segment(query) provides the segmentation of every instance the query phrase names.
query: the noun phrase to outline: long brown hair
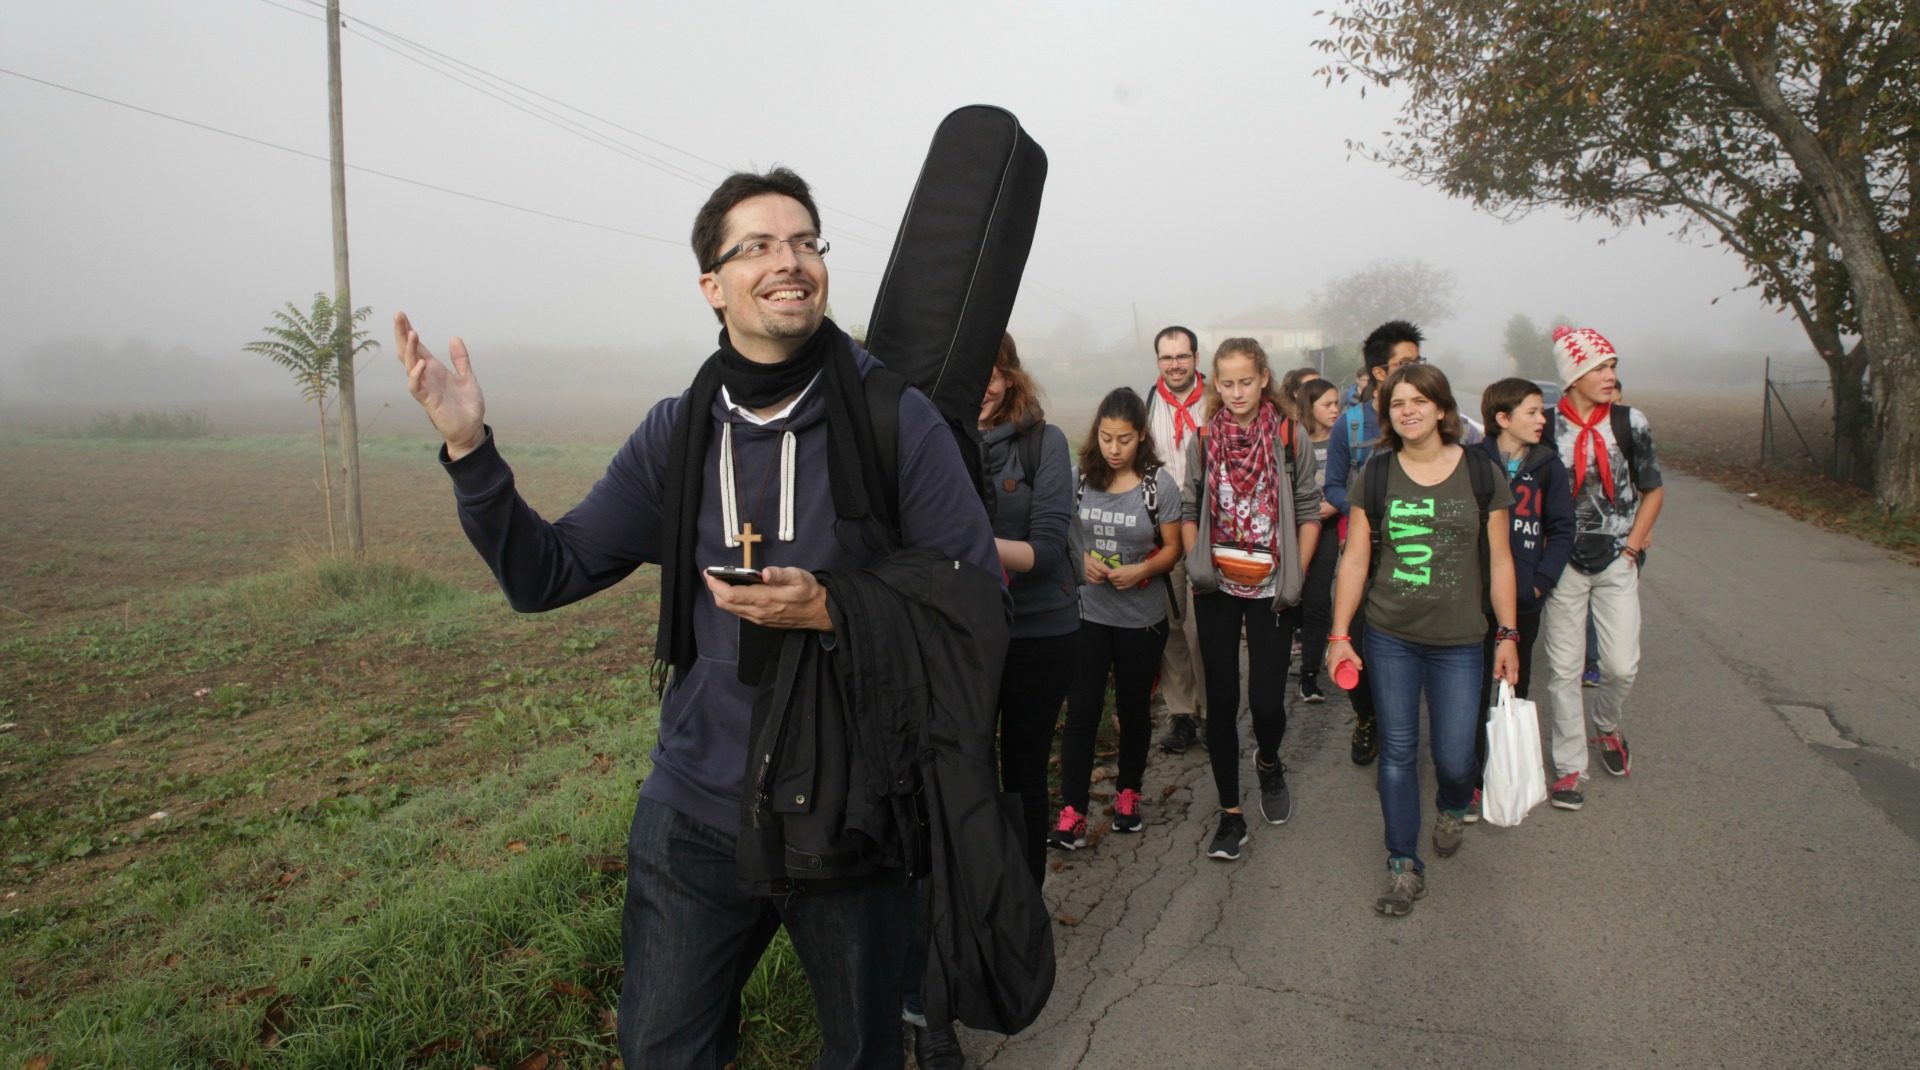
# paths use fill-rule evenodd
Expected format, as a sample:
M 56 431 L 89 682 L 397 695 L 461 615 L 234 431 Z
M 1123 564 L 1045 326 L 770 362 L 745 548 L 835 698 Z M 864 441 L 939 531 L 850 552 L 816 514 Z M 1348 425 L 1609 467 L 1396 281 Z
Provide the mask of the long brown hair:
M 1080 470 L 1088 486 L 1104 492 L 1111 483 L 1115 471 L 1107 464 L 1099 445 L 1099 431 L 1101 423 L 1109 418 L 1129 423 L 1136 431 L 1138 444 L 1132 467 L 1134 473 L 1144 478 L 1148 470 L 1162 464 L 1149 431 L 1146 403 L 1129 387 L 1120 387 L 1109 392 L 1101 402 L 1093 419 L 1079 457 Z
M 1330 430 L 1331 425 L 1321 425 L 1313 416 L 1313 410 L 1319 399 L 1329 392 L 1333 392 L 1338 389 L 1332 381 L 1322 378 L 1314 378 L 1302 382 L 1294 392 L 1295 404 L 1298 422 L 1312 435 L 1317 435 L 1324 430 Z
M 1380 430 L 1380 445 L 1396 452 L 1404 447 L 1404 441 L 1391 421 L 1390 406 L 1392 397 L 1398 385 L 1403 382 L 1413 386 L 1418 393 L 1430 400 L 1440 409 L 1439 430 L 1443 443 L 1450 445 L 1458 443 L 1462 435 L 1462 426 L 1456 402 L 1445 374 L 1431 364 L 1406 364 L 1391 374 L 1383 385 L 1376 399 Z
M 988 422 L 990 427 L 1010 422 L 1021 428 L 1044 420 L 1044 411 L 1040 402 L 1039 389 L 1030 375 L 1022 367 L 1014 341 L 1009 333 L 1003 333 L 994 364 L 994 370 L 1001 374 L 1007 384 L 1000 403 Z
M 1267 401 L 1274 405 L 1280 415 L 1285 416 L 1289 413 L 1279 389 L 1279 378 L 1273 375 L 1268 358 L 1264 350 L 1256 340 L 1248 337 L 1238 337 L 1225 339 L 1217 348 L 1212 361 L 1213 376 L 1206 381 L 1206 414 L 1209 421 L 1225 405 L 1216 386 L 1219 375 L 1219 364 L 1222 359 L 1231 356 L 1245 356 L 1252 359 L 1256 373 L 1266 373 L 1268 381 L 1264 394 Z

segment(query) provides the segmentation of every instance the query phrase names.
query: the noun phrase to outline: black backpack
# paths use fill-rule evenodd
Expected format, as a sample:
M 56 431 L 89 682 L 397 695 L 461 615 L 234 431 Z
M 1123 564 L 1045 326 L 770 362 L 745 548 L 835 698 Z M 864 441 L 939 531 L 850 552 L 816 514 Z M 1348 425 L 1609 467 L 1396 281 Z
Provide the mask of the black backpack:
M 1482 580 L 1482 609 L 1491 614 L 1490 549 L 1486 528 L 1496 479 L 1502 478 L 1491 457 L 1478 447 L 1463 447 L 1470 481 L 1478 509 L 1478 551 Z M 1362 504 L 1369 522 L 1370 559 L 1367 586 L 1371 589 L 1379 563 L 1386 508 L 1386 488 L 1388 468 L 1395 451 L 1376 449 L 1369 455 L 1363 470 L 1365 496 Z

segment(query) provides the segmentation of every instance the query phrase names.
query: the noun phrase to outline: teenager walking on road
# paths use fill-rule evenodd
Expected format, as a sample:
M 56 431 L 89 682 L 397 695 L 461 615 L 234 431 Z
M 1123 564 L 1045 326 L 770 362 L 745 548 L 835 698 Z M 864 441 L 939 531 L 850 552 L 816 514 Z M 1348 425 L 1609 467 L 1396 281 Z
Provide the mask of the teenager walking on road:
M 1511 520 L 1510 546 L 1515 568 L 1519 669 L 1514 695 L 1529 698 L 1534 645 L 1540 630 L 1542 608 L 1564 569 L 1572 547 L 1574 522 L 1567 470 L 1552 448 L 1541 441 L 1548 421 L 1540 385 L 1526 378 L 1507 378 L 1491 384 L 1483 393 L 1481 409 L 1490 436 L 1479 445 L 1504 471 L 1515 499 Z M 1488 749 L 1485 725 L 1493 696 L 1493 679 L 1489 671 L 1484 674 L 1480 702 L 1482 728 L 1476 735 L 1476 773 L 1474 797 L 1467 815 L 1468 824 L 1478 821 Z M 1490 668 L 1494 656 L 1495 632 L 1490 626 L 1482 654 Z
M 1115 783 L 1113 831 L 1133 834 L 1142 828 L 1140 809 L 1150 729 L 1148 707 L 1154 674 L 1168 638 L 1168 607 L 1163 579 L 1180 555 L 1180 499 L 1177 485 L 1158 459 L 1147 429 L 1146 404 L 1128 387 L 1109 392 L 1100 405 L 1081 454 L 1077 514 L 1087 552 L 1081 563 L 1087 584 L 1081 588 L 1077 665 L 1068 699 L 1067 723 L 1061 746 L 1061 787 L 1064 803 L 1049 843 L 1069 851 L 1086 845 L 1095 741 L 1111 673 L 1119 725 L 1118 774 Z
M 1413 365 L 1389 376 L 1380 395 L 1381 441 L 1353 486 L 1347 544 L 1339 575 L 1328 663 L 1350 662 L 1367 668 L 1381 737 L 1378 782 L 1388 856 L 1389 886 L 1374 905 L 1385 916 L 1405 916 L 1426 892 L 1425 865 L 1416 848 L 1422 819 L 1417 768 L 1422 694 L 1429 711 L 1429 737 L 1437 785 L 1433 848 L 1442 858 L 1458 851 L 1473 790 L 1484 633 L 1489 610 L 1497 623 L 1494 674 L 1511 683 L 1518 674 L 1514 571 L 1507 538 L 1513 492 L 1485 452 L 1460 446 L 1461 422 L 1446 376 L 1430 366 Z M 1349 629 L 1364 600 L 1366 610 L 1365 661 L 1354 651 Z
M 1219 827 L 1206 852 L 1211 859 L 1236 860 L 1249 836 L 1240 803 L 1237 710 L 1240 687 L 1239 648 L 1244 626 L 1248 652 L 1248 696 L 1256 742 L 1255 764 L 1262 817 L 1270 824 L 1285 824 L 1294 809 L 1279 751 L 1286 727 L 1285 690 L 1292 635 L 1298 625 L 1305 562 L 1313 557 L 1320 534 L 1320 491 L 1314 454 L 1297 425 L 1283 417 L 1265 351 L 1251 338 L 1229 338 L 1215 351 L 1209 417 L 1204 438 L 1189 442 L 1183 496 L 1183 526 L 1207 690 L 1207 746 L 1222 813 Z
M 1598 637 L 1601 676 L 1590 712 L 1603 768 L 1614 777 L 1631 774 L 1631 754 L 1619 722 L 1639 665 L 1641 617 L 1638 590 L 1639 575 L 1665 495 L 1650 425 L 1641 411 L 1618 404 L 1617 353 L 1609 341 L 1591 328 L 1555 330 L 1554 353 L 1566 389 L 1558 408 L 1557 448 L 1570 476 L 1576 527 L 1570 563 L 1544 609 L 1543 627 L 1550 673 L 1549 692 L 1552 708 L 1552 761 L 1556 778 L 1549 795 L 1553 806 L 1576 811 L 1585 803 L 1579 784 L 1587 777 L 1588 743 L 1581 679 L 1585 661 L 1585 631 L 1589 610 Z
M 1013 338 L 1004 335 L 977 422 L 984 442 L 989 510 L 1000 560 L 1009 577 L 1014 610 L 1012 635 L 1005 659 L 998 702 L 1002 790 L 1020 796 L 1028 862 L 1036 885 L 1044 879 L 1049 810 L 1047 776 L 1055 723 L 1074 673 L 1080 617 L 1073 570 L 1082 567 L 1068 552 L 1068 525 L 1073 522 L 1074 477 L 1067 436 L 1057 427 L 1046 423 L 1034 381 L 1022 367 Z
M 1333 576 L 1341 547 L 1333 526 L 1340 514 L 1324 497 L 1319 508 L 1323 531 L 1308 566 L 1302 604 L 1301 659 L 1299 695 L 1302 702 L 1316 704 L 1326 701 L 1319 678 L 1331 622 Z M 1314 451 L 1318 479 L 1323 487 L 1327 471 L 1327 452 L 1332 428 L 1339 418 L 1338 389 L 1326 379 L 1313 379 L 1300 385 L 1296 405 L 1302 415 L 1301 421 Z

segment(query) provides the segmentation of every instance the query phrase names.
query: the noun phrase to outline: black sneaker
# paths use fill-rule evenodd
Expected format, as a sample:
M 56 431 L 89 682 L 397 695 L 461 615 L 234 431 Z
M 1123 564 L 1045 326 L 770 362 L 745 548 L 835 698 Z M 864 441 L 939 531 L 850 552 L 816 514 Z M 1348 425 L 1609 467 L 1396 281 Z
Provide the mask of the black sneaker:
M 1630 753 L 1625 738 L 1617 732 L 1600 734 L 1595 741 L 1600 747 L 1600 755 L 1603 768 L 1610 774 L 1616 776 L 1629 776 L 1631 771 Z
M 1579 810 L 1584 805 L 1584 795 L 1578 790 L 1579 774 L 1570 774 L 1557 780 L 1551 785 L 1549 801 L 1553 807 L 1573 811 Z
M 1271 825 L 1285 824 L 1292 814 L 1292 801 L 1285 778 L 1286 766 L 1279 762 L 1269 768 L 1256 760 L 1255 767 L 1260 789 L 1260 805 L 1263 818 Z
M 1353 764 L 1364 766 L 1373 762 L 1378 755 L 1378 744 L 1375 732 L 1375 721 L 1369 718 L 1356 718 L 1351 740 L 1350 755 Z
M 1164 752 L 1175 755 L 1182 755 L 1194 743 L 1198 736 L 1196 718 L 1190 715 L 1175 715 L 1169 718 L 1168 728 L 1159 740 L 1158 745 Z
M 966 1064 L 964 1054 L 951 1025 L 936 1027 L 914 1027 L 914 1054 L 916 1065 L 923 1070 L 963 1070 Z
M 1325 696 L 1317 681 L 1317 673 L 1303 673 L 1300 679 L 1299 695 L 1302 702 L 1312 704 L 1324 703 Z
M 1209 858 L 1231 861 L 1241 858 L 1241 848 L 1248 842 L 1249 836 L 1244 814 L 1222 811 L 1220 825 L 1206 853 Z

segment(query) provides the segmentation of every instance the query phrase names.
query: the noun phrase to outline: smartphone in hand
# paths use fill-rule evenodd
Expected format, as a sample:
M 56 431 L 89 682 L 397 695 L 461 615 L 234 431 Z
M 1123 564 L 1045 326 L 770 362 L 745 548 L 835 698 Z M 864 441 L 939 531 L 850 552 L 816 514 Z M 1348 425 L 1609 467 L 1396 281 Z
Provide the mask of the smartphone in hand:
M 760 584 L 764 581 L 759 571 L 735 566 L 711 566 L 705 569 L 705 574 L 723 582 L 735 586 Z

